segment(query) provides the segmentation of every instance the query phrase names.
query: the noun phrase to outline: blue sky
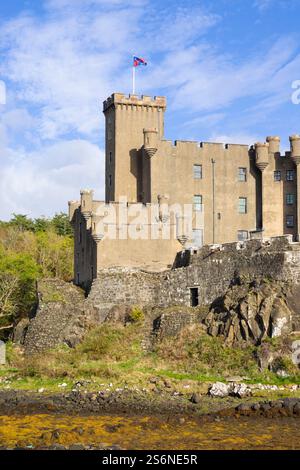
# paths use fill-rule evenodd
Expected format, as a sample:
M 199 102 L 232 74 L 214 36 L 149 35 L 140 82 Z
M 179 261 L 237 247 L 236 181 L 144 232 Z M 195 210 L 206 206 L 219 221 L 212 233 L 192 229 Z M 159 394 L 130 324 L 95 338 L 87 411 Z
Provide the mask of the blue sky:
M 282 151 L 288 149 L 288 136 L 300 132 L 300 106 L 292 103 L 292 83 L 300 78 L 300 33 L 299 26 L 300 0 L 150 0 L 12 0 L 0 4 L 0 79 L 6 83 L 7 96 L 6 105 L 0 103 L 0 218 L 8 219 L 13 212 L 24 213 L 33 216 L 50 215 L 57 211 L 66 210 L 66 200 L 78 198 L 80 188 L 93 187 L 98 198 L 103 197 L 104 179 L 104 148 L 103 141 L 104 121 L 101 111 L 101 102 L 114 91 L 131 92 L 131 55 L 139 55 L 148 59 L 148 66 L 137 69 L 137 92 L 152 95 L 166 95 L 168 100 L 165 131 L 166 138 L 203 141 L 215 141 L 251 144 L 270 135 L 280 135 L 282 139 Z

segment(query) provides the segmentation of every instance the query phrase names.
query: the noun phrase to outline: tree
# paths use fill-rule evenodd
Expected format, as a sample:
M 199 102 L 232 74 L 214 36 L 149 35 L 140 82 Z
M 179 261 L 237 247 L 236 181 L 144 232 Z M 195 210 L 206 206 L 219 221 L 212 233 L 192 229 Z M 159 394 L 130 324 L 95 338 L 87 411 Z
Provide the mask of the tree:
M 41 232 L 36 234 L 36 261 L 40 267 L 42 277 L 56 277 L 69 282 L 73 276 L 73 241 L 71 237 L 58 235 L 53 232 L 49 231 L 47 232 Z
M 9 225 L 15 227 L 20 231 L 22 232 L 27 231 L 33 231 L 34 229 L 34 222 L 26 215 L 13 213 L 13 218 L 10 220 Z
M 44 232 L 50 229 L 51 227 L 51 220 L 47 218 L 43 217 L 42 217 L 34 219 L 33 225 L 34 231 L 35 232 Z
M 28 314 L 32 308 L 36 298 L 36 281 L 40 272 L 40 268 L 29 254 L 7 252 L 0 247 L 0 335 L 3 336 L 10 330 L 19 318 Z
M 73 230 L 71 225 L 69 219 L 68 215 L 62 212 L 58 213 L 60 214 L 56 213 L 52 219 L 52 224 L 57 234 L 63 236 L 73 236 Z

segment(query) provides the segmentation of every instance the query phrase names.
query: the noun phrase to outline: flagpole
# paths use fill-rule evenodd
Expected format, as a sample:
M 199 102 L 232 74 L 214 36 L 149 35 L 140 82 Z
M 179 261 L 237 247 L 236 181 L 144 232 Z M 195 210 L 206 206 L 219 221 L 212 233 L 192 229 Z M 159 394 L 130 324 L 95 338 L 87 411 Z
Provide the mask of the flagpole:
M 133 66 L 132 69 L 132 93 L 134 96 L 135 92 L 135 66 Z

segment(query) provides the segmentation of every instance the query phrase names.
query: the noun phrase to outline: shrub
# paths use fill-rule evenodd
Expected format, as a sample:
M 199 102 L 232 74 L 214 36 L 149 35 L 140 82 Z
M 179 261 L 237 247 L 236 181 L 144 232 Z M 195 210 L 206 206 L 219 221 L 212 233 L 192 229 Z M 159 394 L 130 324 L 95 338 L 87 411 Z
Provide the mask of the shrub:
M 143 322 L 145 317 L 144 316 L 143 310 L 138 306 L 134 306 L 129 314 L 129 320 L 134 323 L 141 322 Z

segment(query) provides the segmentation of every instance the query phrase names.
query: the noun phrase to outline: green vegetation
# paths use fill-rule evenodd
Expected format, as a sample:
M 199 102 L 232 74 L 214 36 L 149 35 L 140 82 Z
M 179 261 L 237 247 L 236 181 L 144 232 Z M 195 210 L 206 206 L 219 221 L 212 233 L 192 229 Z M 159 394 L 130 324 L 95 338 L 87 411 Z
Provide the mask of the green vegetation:
M 12 219 L 8 222 L 0 222 L 0 339 L 7 338 L 12 327 L 20 318 L 28 316 L 36 301 L 36 280 L 43 278 L 56 277 L 67 281 L 72 278 L 73 268 L 73 249 L 72 230 L 66 214 L 57 214 L 51 219 L 41 218 L 33 220 L 24 215 L 14 214 Z
M 134 306 L 131 311 L 129 315 L 129 317 L 130 321 L 135 322 L 143 322 L 145 317 L 144 316 L 143 310 L 138 306 Z
M 11 377 L 11 387 L 30 389 L 44 387 L 48 390 L 58 390 L 58 384 L 64 382 L 67 389 L 71 389 L 76 381 L 84 380 L 89 382 L 91 388 L 112 383 L 114 387 L 135 386 L 146 388 L 157 387 L 149 381 L 153 376 L 163 380 L 171 380 L 178 390 L 185 393 L 214 380 L 226 381 L 229 377 L 239 375 L 244 381 L 279 385 L 293 383 L 300 383 L 299 369 L 292 365 L 284 355 L 282 365 L 289 367 L 290 376 L 286 378 L 278 377 L 275 373 L 268 370 L 261 372 L 255 359 L 256 348 L 252 346 L 241 348 L 227 346 L 221 339 L 208 336 L 200 326 L 189 326 L 175 337 L 165 339 L 159 343 L 153 352 L 145 352 L 141 346 L 143 335 L 142 322 L 129 322 L 126 327 L 121 324 L 105 323 L 89 331 L 83 341 L 74 348 L 64 346 L 40 355 L 25 357 L 11 344 L 8 349 L 8 367 L 2 370 L 2 374 Z M 188 390 L 185 389 L 186 384 L 190 384 Z

